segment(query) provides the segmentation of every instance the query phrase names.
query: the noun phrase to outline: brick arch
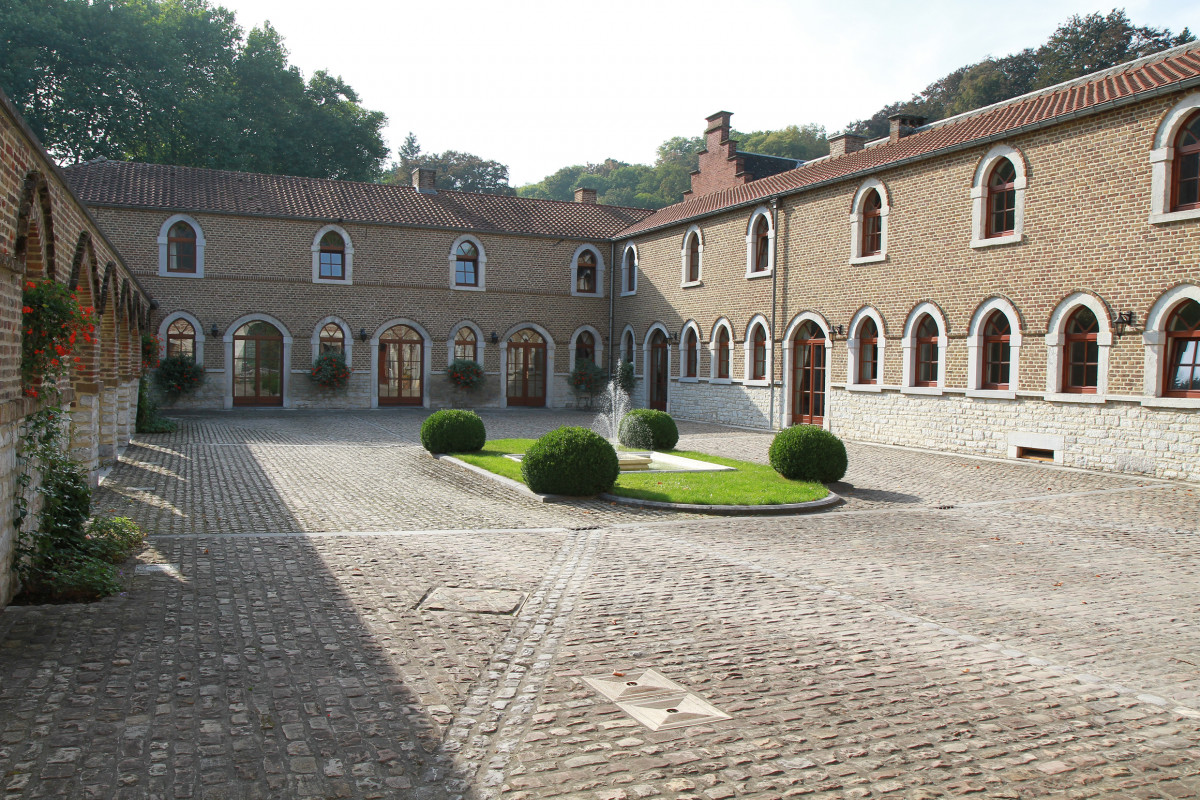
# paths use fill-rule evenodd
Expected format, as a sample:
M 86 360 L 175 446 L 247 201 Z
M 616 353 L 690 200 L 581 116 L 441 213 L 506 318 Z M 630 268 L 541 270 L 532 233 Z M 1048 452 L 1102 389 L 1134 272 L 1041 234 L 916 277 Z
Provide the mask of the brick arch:
M 96 293 L 94 281 L 98 271 L 98 264 L 93 240 L 90 232 L 84 231 L 79 238 L 72 264 L 69 287 L 77 297 L 80 306 L 93 309 L 93 318 L 95 321 Z M 84 360 L 73 369 L 73 381 L 77 393 L 93 393 L 100 366 L 99 361 L 98 331 L 94 331 L 92 343 L 77 341 L 75 347 L 76 356 Z
M 14 254 L 17 271 L 35 277 L 45 277 L 51 279 L 55 277 L 55 242 L 52 204 L 47 181 L 39 171 L 33 170 L 26 176 L 18 209 Z

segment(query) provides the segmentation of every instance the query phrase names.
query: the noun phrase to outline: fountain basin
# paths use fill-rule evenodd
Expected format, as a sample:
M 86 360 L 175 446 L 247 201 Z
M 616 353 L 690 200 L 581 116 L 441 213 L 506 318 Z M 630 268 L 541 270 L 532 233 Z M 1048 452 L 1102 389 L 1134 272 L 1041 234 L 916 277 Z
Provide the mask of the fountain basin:
M 617 453 L 621 472 L 648 472 L 665 473 L 735 471 L 736 468 L 689 458 L 673 454 L 654 451 L 644 452 L 622 452 Z M 524 454 L 506 454 L 505 457 L 518 462 L 522 460 Z

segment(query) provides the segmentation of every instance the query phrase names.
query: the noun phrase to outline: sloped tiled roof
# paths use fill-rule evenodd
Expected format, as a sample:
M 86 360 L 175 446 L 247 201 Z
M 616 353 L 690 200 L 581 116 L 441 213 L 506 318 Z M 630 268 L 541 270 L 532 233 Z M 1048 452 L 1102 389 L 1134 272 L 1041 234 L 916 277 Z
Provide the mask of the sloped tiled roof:
M 642 209 L 441 190 L 434 194 L 421 193 L 412 187 L 116 161 L 95 161 L 69 167 L 63 170 L 73 189 L 87 205 L 150 208 L 168 210 L 402 225 L 589 239 L 606 239 L 653 212 Z
M 933 123 L 893 143 L 878 144 L 844 156 L 810 161 L 798 168 L 732 188 L 692 198 L 660 210 L 622 231 L 618 238 L 624 238 L 710 214 L 825 183 L 950 149 L 1083 113 L 1097 112 L 1110 103 L 1138 100 L 1138 96 L 1198 82 L 1200 78 L 1200 43 L 1193 42 L 1149 57 L 990 106 Z

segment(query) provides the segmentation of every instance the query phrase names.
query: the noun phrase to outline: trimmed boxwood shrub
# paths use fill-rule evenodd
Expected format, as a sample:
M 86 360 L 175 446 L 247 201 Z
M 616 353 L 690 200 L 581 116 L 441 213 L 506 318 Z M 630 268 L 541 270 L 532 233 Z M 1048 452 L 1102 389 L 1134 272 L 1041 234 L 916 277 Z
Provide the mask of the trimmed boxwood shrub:
M 483 421 L 475 412 L 456 409 L 448 409 L 435 412 L 424 420 L 420 433 L 422 445 L 431 453 L 475 452 L 481 449 L 486 441 L 486 431 Z
M 776 434 L 769 450 L 769 461 L 772 467 L 785 478 L 796 480 L 816 481 L 824 483 L 839 481 L 846 473 L 848 462 L 845 446 L 837 436 L 818 426 L 812 425 L 797 425 L 783 430 Z
M 623 446 L 638 448 L 639 444 L 626 440 L 631 434 L 627 422 L 632 419 L 642 419 L 649 427 L 653 438 L 652 449 L 663 451 L 673 449 L 678 442 L 679 436 L 676 424 L 670 415 L 661 411 L 650 409 L 635 409 L 626 413 L 618 430 L 618 439 Z
M 619 464 L 615 450 L 607 440 L 590 430 L 580 427 L 561 427 L 544 435 L 528 448 L 521 462 L 522 476 L 529 488 L 535 492 L 579 496 L 590 496 L 611 490 L 619 474 Z

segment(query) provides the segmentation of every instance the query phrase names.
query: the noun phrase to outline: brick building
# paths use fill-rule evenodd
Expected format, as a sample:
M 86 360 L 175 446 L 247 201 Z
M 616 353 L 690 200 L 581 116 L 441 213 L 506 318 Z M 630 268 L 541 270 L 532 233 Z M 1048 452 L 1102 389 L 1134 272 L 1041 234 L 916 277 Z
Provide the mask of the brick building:
M 610 364 L 617 354 L 636 364 L 639 401 L 683 417 L 761 428 L 810 421 L 853 439 L 1200 480 L 1200 173 L 1200 49 L 1194 44 L 936 123 L 897 115 L 888 138 L 870 142 L 848 134 L 830 138 L 830 156 L 801 164 L 737 151 L 727 111 L 709 117 L 700 168 L 684 201 L 654 213 L 598 205 L 585 189 L 572 204 L 437 191 L 425 173 L 409 188 L 108 162 L 72 166 L 67 176 L 160 303 L 153 324 L 172 344 L 202 360 L 213 378 L 196 404 L 362 407 L 393 404 L 570 405 L 565 377 L 579 356 Z M 344 349 L 355 369 L 348 393 L 314 390 L 304 375 L 323 344 Z M 452 398 L 440 370 L 456 351 L 477 357 L 490 374 L 487 390 L 472 398 Z

